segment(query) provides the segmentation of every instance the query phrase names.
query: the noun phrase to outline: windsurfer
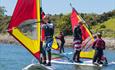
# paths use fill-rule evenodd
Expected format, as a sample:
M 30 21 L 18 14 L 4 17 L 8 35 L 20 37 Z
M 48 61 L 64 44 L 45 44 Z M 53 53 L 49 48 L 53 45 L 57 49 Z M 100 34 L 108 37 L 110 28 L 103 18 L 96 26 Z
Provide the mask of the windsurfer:
M 65 41 L 63 32 L 61 31 L 58 37 L 57 35 L 56 38 L 57 40 L 58 38 L 61 42 L 61 44 L 59 48 L 60 48 L 60 53 L 64 52 L 64 45 Z
M 78 25 L 77 24 L 74 28 L 73 36 L 74 35 L 73 45 L 75 52 L 73 56 L 73 61 L 77 62 L 81 62 L 80 59 L 80 54 L 81 50 L 82 46 L 81 48 L 82 40 L 82 32 L 80 28 L 82 24 L 82 22 L 79 22 Z M 76 57 L 77 55 L 77 59 L 76 61 Z
M 49 16 L 47 14 L 46 17 L 45 15 L 43 19 L 44 25 L 43 23 L 42 28 L 44 28 L 45 34 L 45 47 L 44 45 L 45 52 L 45 54 L 47 50 L 48 56 L 48 63 L 45 65 L 50 66 L 51 66 L 51 48 L 53 41 L 54 27 L 53 23 L 49 22 Z M 45 55 L 45 57 L 46 57 L 46 56 Z M 46 61 L 46 60 L 45 59 L 45 61 Z
M 101 36 L 102 37 L 101 33 L 97 33 L 97 38 L 94 42 L 92 48 L 95 49 L 95 54 L 93 60 L 93 64 L 98 64 L 96 63 L 102 64 L 103 64 L 101 61 L 101 59 L 103 55 L 103 51 L 105 48 L 105 42 L 106 41 L 102 40 Z M 97 61 L 98 62 L 96 62 L 96 61 Z

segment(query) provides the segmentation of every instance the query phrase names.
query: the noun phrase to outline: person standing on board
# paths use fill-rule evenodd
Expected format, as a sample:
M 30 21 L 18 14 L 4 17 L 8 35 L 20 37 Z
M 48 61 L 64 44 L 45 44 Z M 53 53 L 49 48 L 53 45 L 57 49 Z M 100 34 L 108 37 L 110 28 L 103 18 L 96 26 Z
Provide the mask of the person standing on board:
M 42 28 L 44 28 L 45 34 L 45 47 L 44 45 L 45 52 L 45 54 L 47 50 L 48 56 L 48 63 L 45 65 L 50 66 L 51 66 L 51 49 L 53 41 L 54 30 L 54 26 L 53 23 L 49 22 L 49 16 L 47 15 L 45 15 L 43 19 L 43 22 L 46 24 L 42 25 Z M 46 56 L 45 55 L 45 57 L 46 57 Z M 46 61 L 46 60 L 45 59 L 45 61 Z
M 60 32 L 59 36 L 56 37 L 57 40 L 58 38 L 61 42 L 61 44 L 59 48 L 60 48 L 60 53 L 64 52 L 64 45 L 65 41 L 63 32 Z
M 82 24 L 82 22 L 79 22 L 78 25 L 77 24 L 74 28 L 73 35 L 74 35 L 73 46 L 75 51 L 73 57 L 73 61 L 76 62 L 81 63 L 80 58 L 80 54 L 82 47 L 81 48 L 82 40 L 82 32 L 80 28 Z M 77 56 L 77 60 L 76 58 Z
M 97 33 L 97 38 L 94 42 L 92 46 L 93 49 L 95 49 L 95 54 L 93 60 L 93 64 L 99 64 L 97 63 L 102 64 L 101 59 L 103 56 L 103 51 L 105 48 L 105 42 L 106 41 L 102 40 L 101 36 L 102 37 L 101 33 Z
M 45 14 L 42 10 L 42 7 L 40 7 L 41 19 L 42 20 L 40 25 L 41 27 L 41 36 L 40 47 L 40 51 L 41 55 L 40 62 L 41 63 L 45 65 L 46 63 L 46 54 L 45 50 L 43 46 L 44 42 L 45 39 L 43 38 L 45 37 L 44 32 L 44 28 L 42 27 L 45 23 L 45 21 L 44 23 L 42 19 L 44 18 Z

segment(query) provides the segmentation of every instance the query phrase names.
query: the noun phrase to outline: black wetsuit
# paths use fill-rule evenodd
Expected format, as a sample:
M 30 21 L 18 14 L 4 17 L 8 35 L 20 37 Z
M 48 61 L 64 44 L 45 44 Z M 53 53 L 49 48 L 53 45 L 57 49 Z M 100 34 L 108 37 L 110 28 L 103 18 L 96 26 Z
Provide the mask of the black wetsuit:
M 81 52 L 82 34 L 79 24 L 77 27 L 74 28 L 74 44 L 73 45 L 75 47 L 76 45 L 79 45 L 75 48 L 75 52 L 73 56 L 73 61 L 75 61 L 75 62 L 80 62 L 79 58 L 80 59 L 80 52 Z M 76 61 L 76 56 L 77 56 L 77 61 Z M 78 48 L 77 47 L 78 47 Z M 77 48 L 77 49 L 76 48 Z
M 44 24 L 43 27 L 45 31 L 45 43 L 46 43 L 43 49 L 43 50 L 47 51 L 48 55 L 48 61 L 50 62 L 48 62 L 50 66 L 51 62 L 51 49 L 53 41 L 54 27 L 55 26 L 51 23 L 46 23 L 48 24 Z M 46 58 L 46 52 L 42 52 L 44 53 L 45 60 Z

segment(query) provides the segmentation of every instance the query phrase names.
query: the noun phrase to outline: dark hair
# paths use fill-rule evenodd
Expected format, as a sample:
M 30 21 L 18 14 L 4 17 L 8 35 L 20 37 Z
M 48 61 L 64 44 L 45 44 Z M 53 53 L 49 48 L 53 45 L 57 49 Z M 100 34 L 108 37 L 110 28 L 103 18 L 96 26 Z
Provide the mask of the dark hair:
M 101 33 L 97 33 L 98 38 L 99 37 L 102 37 L 102 34 Z

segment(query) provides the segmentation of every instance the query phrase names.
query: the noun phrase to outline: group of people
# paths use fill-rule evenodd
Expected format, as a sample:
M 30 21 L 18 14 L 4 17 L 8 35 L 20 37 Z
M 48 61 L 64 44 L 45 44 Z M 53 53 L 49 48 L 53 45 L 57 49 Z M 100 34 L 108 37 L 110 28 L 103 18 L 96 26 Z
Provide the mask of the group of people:
M 80 61 L 80 53 L 82 49 L 83 46 L 82 45 L 83 40 L 82 39 L 82 33 L 81 28 L 80 28 L 83 23 L 81 22 L 79 22 L 78 25 L 75 26 L 74 29 L 73 33 L 74 37 L 73 44 L 75 52 L 74 51 L 73 60 L 75 62 L 81 63 L 83 61 Z M 103 64 L 102 60 L 105 60 L 106 64 L 107 62 L 106 56 L 105 58 L 103 55 L 103 51 L 105 48 L 105 42 L 106 41 L 102 40 L 101 36 L 102 37 L 101 33 L 97 33 L 96 36 L 96 38 L 93 44 L 92 43 L 92 47 L 95 51 L 94 57 L 93 58 L 93 62 L 91 63 L 96 64 Z
M 45 16 L 42 21 L 43 23 L 41 27 L 42 27 L 43 30 L 44 28 L 45 34 L 45 44 L 43 48 L 43 44 L 41 40 L 41 47 L 42 45 L 41 49 L 41 52 L 43 56 L 43 60 L 42 63 L 48 66 L 51 66 L 51 48 L 53 41 L 54 30 L 54 26 L 53 23 L 49 22 L 49 17 L 47 16 Z M 74 27 L 73 34 L 74 37 L 73 44 L 75 52 L 74 51 L 73 60 L 74 62 L 78 62 L 80 63 L 83 61 L 80 61 L 80 53 L 82 49 L 82 45 L 81 47 L 83 41 L 82 38 L 82 32 L 80 26 L 81 28 L 82 22 L 78 22 L 80 23 Z M 102 36 L 99 32 L 97 35 L 97 38 L 94 42 L 92 46 L 93 49 L 95 49 L 95 54 L 93 60 L 94 65 L 97 61 L 97 63 L 102 63 L 101 60 L 101 59 L 103 55 L 103 51 L 105 48 L 105 44 L 104 40 L 102 40 L 101 36 Z M 65 44 L 64 36 L 63 32 L 60 32 L 60 35 L 56 37 L 56 39 L 60 39 L 61 43 L 60 48 L 60 53 L 64 52 L 64 42 Z M 48 64 L 46 61 L 46 50 L 48 54 Z

